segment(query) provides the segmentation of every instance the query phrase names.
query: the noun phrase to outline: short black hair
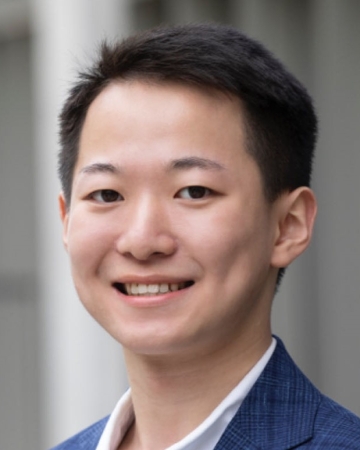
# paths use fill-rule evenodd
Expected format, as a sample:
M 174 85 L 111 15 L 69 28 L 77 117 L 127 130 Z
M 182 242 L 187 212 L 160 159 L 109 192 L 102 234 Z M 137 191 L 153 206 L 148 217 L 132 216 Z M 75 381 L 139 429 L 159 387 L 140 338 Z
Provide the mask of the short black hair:
M 173 82 L 205 89 L 215 90 L 240 98 L 246 128 L 247 150 L 257 163 L 261 172 L 265 197 L 270 201 L 275 200 L 282 192 L 309 185 L 317 130 L 317 121 L 311 98 L 303 86 L 264 46 L 230 26 L 214 24 L 192 24 L 172 27 L 160 27 L 137 34 L 117 43 L 102 43 L 97 59 L 88 69 L 80 73 L 77 81 L 71 90 L 60 115 L 60 134 L 59 173 L 66 202 L 70 208 L 73 173 L 78 155 L 79 142 L 83 124 L 90 104 L 106 86 L 114 82 L 136 79 L 158 83 Z

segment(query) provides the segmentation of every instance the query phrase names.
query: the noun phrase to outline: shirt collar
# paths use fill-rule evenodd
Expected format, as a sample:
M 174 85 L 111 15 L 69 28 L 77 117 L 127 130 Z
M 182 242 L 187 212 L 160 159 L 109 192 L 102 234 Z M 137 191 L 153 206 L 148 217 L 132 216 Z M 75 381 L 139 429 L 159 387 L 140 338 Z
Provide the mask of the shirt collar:
M 250 371 L 201 424 L 181 440 L 164 450 L 207 450 L 214 447 L 230 422 L 269 361 L 276 347 L 276 340 L 273 338 L 270 346 L 262 357 Z M 101 437 L 96 450 L 116 450 L 133 422 L 135 417 L 131 398 L 131 390 L 129 389 L 120 399 L 112 413 L 109 419 Z

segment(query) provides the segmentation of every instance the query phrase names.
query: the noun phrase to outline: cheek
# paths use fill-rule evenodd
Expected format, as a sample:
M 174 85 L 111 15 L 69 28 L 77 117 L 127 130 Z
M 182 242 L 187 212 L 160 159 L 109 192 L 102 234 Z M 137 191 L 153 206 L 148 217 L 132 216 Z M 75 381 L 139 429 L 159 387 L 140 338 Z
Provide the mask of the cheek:
M 250 245 L 252 237 L 252 230 L 247 220 L 243 218 L 237 213 L 231 214 L 225 210 L 223 212 L 213 215 L 206 220 L 197 234 L 201 238 L 197 241 L 199 248 L 199 252 L 204 257 L 210 261 L 218 262 L 219 269 L 228 259 L 232 260 L 248 246 Z
M 202 226 L 201 233 L 197 233 L 202 237 L 197 242 L 193 242 L 193 246 L 197 245 L 197 254 L 201 256 L 202 263 L 205 265 L 208 273 L 210 272 L 224 280 L 232 275 L 239 279 L 246 279 L 253 276 L 259 266 L 266 263 L 270 256 L 270 225 L 265 214 L 261 214 L 250 208 L 244 209 L 241 208 L 228 210 L 224 209 L 221 213 L 208 218 L 205 225 Z
M 82 273 L 87 271 L 93 266 L 97 265 L 113 241 L 111 230 L 99 220 L 93 218 L 90 220 L 86 220 L 82 214 L 74 214 L 69 223 L 67 235 L 68 241 L 68 251 L 72 267 L 74 273 Z

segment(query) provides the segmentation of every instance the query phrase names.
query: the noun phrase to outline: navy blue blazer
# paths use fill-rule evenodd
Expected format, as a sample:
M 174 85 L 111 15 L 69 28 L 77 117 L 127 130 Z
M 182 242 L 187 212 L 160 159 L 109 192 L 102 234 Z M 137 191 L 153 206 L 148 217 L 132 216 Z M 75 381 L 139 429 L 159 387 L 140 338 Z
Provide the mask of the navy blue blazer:
M 277 339 L 277 346 L 268 364 L 221 437 L 214 450 L 287 450 L 291 449 L 318 450 L 360 450 L 360 419 L 353 414 L 319 392 L 303 374 L 290 357 L 281 341 Z M 52 450 L 95 450 L 108 418 L 106 417 Z

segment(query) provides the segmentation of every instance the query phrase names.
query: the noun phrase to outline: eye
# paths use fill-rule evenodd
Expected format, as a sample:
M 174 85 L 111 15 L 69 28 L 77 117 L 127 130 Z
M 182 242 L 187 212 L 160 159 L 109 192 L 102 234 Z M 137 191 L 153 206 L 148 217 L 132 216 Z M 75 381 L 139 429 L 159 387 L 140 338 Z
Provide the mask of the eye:
M 108 189 L 102 189 L 104 190 L 100 190 L 93 192 L 90 196 L 90 198 L 100 203 L 110 203 L 119 201 L 123 200 L 123 198 L 119 193 L 114 190 Z
M 177 198 L 178 197 L 185 199 L 202 199 L 206 198 L 210 196 L 212 192 L 211 190 L 205 187 L 201 186 L 190 186 L 180 190 L 177 194 Z

